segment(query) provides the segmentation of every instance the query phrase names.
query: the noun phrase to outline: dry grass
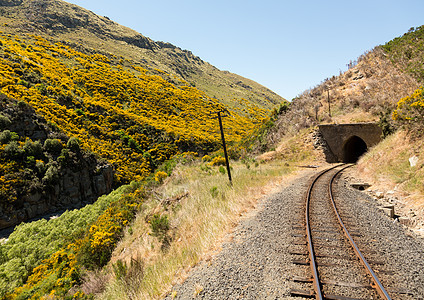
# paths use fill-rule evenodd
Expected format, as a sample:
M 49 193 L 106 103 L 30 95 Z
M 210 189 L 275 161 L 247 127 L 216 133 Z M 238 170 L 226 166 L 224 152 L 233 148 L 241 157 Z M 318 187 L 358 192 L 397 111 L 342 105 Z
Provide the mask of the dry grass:
M 268 152 L 262 154 L 257 157 L 258 160 L 264 160 L 266 161 L 276 159 L 281 159 L 287 162 L 294 163 L 299 165 L 306 161 L 311 164 L 316 163 L 320 163 L 325 160 L 324 155 L 322 152 L 314 148 L 313 143 L 313 133 L 317 128 L 306 128 L 300 130 L 297 134 L 293 135 L 288 134 L 280 139 L 280 142 L 276 146 L 275 150 Z
M 354 171 L 354 176 L 372 184 L 372 190 L 383 191 L 386 195 L 389 190 L 390 194 L 398 198 L 399 204 L 396 209 L 400 215 L 409 217 L 412 213 L 416 215 L 415 221 L 416 229 L 424 228 L 424 155 L 423 151 L 424 143 L 423 139 L 413 139 L 404 131 L 398 131 L 373 148 L 363 157 L 359 161 L 357 166 Z M 414 156 L 418 157 L 418 162 L 416 166 L 411 166 L 409 159 Z
M 381 184 L 390 189 L 401 188 L 406 192 L 412 193 L 419 192 L 424 194 L 424 188 L 420 185 L 415 185 L 411 180 L 419 174 L 420 169 L 424 166 L 422 150 L 423 142 L 418 140 L 412 141 L 405 131 L 399 131 L 384 140 L 368 152 L 358 163 L 357 170 L 375 183 Z M 410 167 L 409 158 L 415 155 L 419 157 L 419 164 L 415 167 Z
M 128 286 L 123 285 L 121 280 L 115 278 L 110 281 L 105 291 L 99 298 L 104 299 L 157 299 L 170 292 L 173 284 L 183 281 L 186 277 L 191 267 L 197 264 L 201 259 L 208 260 L 219 250 L 223 241 L 232 235 L 228 235 L 242 217 L 255 210 L 259 199 L 279 188 L 287 181 L 288 177 L 293 176 L 295 168 L 288 165 L 285 161 L 275 160 L 265 163 L 259 163 L 252 160 L 244 163 L 232 163 L 233 187 L 228 184 L 227 175 L 220 173 L 218 167 L 210 167 L 205 164 L 179 165 L 161 187 L 154 192 L 154 197 L 148 200 L 116 249 L 108 268 L 119 260 L 128 263 L 135 254 L 144 262 L 144 277 L 142 281 L 132 286 L 130 295 L 128 291 Z M 169 217 L 170 228 L 167 234 L 167 241 L 161 240 L 151 234 L 151 225 L 147 222 L 153 214 Z
M 333 123 L 344 123 L 371 122 L 379 120 L 379 114 L 394 108 L 401 98 L 409 95 L 419 87 L 418 81 L 410 75 L 401 71 L 394 66 L 379 47 L 361 56 L 357 64 L 345 72 L 324 80 L 321 84 L 305 91 L 293 100 L 287 113 L 283 115 L 275 122 L 275 126 L 267 137 L 268 145 L 274 145 L 280 141 L 282 137 L 295 135 L 301 130 L 318 124 Z M 331 102 L 331 118 L 329 115 L 328 94 Z

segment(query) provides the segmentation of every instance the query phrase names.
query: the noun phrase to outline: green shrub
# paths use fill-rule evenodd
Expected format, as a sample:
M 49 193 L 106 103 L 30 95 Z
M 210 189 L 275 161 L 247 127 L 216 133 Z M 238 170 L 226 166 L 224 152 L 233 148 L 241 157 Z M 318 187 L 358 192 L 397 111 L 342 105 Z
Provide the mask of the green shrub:
M 24 145 L 23 148 L 24 151 L 26 156 L 32 156 L 36 158 L 41 158 L 43 155 L 43 148 L 40 142 L 38 141 L 32 142 L 30 139 L 26 140 Z
M 14 160 L 19 160 L 21 159 L 23 155 L 23 151 L 20 147 L 16 141 L 12 141 L 5 147 L 4 152 L 6 156 L 7 157 Z
M 6 116 L 2 114 L 0 114 L 0 129 L 4 129 L 11 125 L 11 123 L 10 119 Z
M 8 130 L 4 130 L 4 131 L 0 133 L 0 143 L 2 144 L 6 144 L 10 142 L 11 141 L 17 141 L 19 138 L 18 134 L 14 132 L 12 132 Z
M 76 153 L 80 151 L 80 142 L 78 138 L 72 137 L 68 140 L 67 144 L 67 148 Z
M 387 110 L 383 113 L 384 112 L 380 112 L 380 119 L 378 123 L 378 124 L 382 130 L 382 138 L 386 138 L 389 135 L 393 133 L 395 129 L 394 128 L 391 122 L 390 118 L 391 114 L 392 114 L 390 110 Z
M 157 237 L 162 241 L 164 240 L 166 236 L 169 229 L 169 223 L 168 216 L 164 215 L 165 216 L 162 216 L 155 214 L 149 222 L 151 227 L 152 233 L 153 236 Z
M 59 178 L 59 172 L 57 167 L 55 164 L 51 164 L 47 169 L 45 174 L 43 178 L 43 182 L 47 184 L 53 184 L 57 182 Z
M 27 162 L 25 162 L 27 166 L 31 168 L 35 168 L 36 166 L 36 158 L 35 160 L 34 156 L 27 156 L 26 161 Z
M 210 189 L 210 193 L 213 198 L 216 198 L 218 196 L 219 192 L 217 187 L 215 186 L 214 186 Z
M 226 171 L 224 167 L 222 166 L 219 167 L 219 172 L 223 174 L 226 174 Z
M 63 147 L 61 141 L 57 139 L 46 139 L 44 143 L 44 151 L 54 154 L 59 154 L 61 151 Z
M 40 175 L 45 174 L 45 173 L 47 169 L 47 168 L 44 162 L 40 160 L 37 160 L 35 166 L 35 167 L 37 171 Z

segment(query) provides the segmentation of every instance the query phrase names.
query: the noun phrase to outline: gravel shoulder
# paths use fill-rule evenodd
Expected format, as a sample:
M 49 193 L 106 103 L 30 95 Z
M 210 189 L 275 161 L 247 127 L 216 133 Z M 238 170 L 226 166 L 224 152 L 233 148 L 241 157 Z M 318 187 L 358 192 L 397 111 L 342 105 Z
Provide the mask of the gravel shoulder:
M 421 235 L 418 235 L 408 228 L 387 215 L 379 208 L 379 203 L 375 199 L 364 192 L 353 189 L 345 176 L 342 176 L 336 187 L 336 195 L 341 211 L 345 214 L 350 216 L 348 229 L 360 233 L 360 236 L 353 237 L 359 248 L 365 250 L 364 255 L 369 261 L 377 261 L 381 263 L 373 266 L 381 282 L 393 299 L 424 299 L 424 240 Z
M 306 289 L 307 287 L 293 281 L 294 276 L 308 276 L 309 267 L 298 266 L 291 263 L 294 258 L 290 251 L 304 251 L 301 246 L 293 245 L 299 238 L 293 236 L 295 232 L 294 227 L 299 226 L 303 217 L 302 206 L 309 179 L 319 170 L 303 170 L 298 177 L 288 183 L 277 192 L 262 199 L 255 212 L 250 214 L 248 218 L 242 220 L 232 234 L 230 239 L 222 245 L 222 250 L 210 259 L 203 261 L 193 268 L 185 282 L 175 285 L 166 299 L 297 299 L 290 296 L 290 289 Z M 363 243 L 372 243 L 366 247 L 379 248 L 377 256 L 382 257 L 387 255 L 390 271 L 404 269 L 397 277 L 388 277 L 387 281 L 398 281 L 402 287 L 414 293 L 413 299 L 422 299 L 424 294 L 424 241 L 414 236 L 399 224 L 384 215 L 365 193 L 354 190 L 342 177 L 338 184 L 337 192 L 350 206 L 344 206 L 347 212 L 354 211 L 354 217 L 358 220 L 356 228 L 367 233 L 375 233 Z

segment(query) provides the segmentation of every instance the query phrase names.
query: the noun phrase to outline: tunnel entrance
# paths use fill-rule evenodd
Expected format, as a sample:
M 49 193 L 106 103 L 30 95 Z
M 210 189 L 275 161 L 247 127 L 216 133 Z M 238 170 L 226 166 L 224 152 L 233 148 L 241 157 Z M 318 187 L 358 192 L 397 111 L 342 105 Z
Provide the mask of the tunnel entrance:
M 343 147 L 343 162 L 348 163 L 356 163 L 360 156 L 364 154 L 367 150 L 367 146 L 365 142 L 360 138 L 357 136 L 352 136 L 352 137 L 348 139 L 345 143 Z

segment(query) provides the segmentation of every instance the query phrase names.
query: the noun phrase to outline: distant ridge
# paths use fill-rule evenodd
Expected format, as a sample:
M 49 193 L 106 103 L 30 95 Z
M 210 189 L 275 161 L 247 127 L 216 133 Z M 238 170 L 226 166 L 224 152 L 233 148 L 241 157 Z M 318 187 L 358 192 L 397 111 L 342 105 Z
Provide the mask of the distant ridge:
M 42 36 L 51 40 L 64 42 L 84 49 L 78 50 L 93 51 L 121 55 L 126 59 L 130 59 L 152 70 L 158 69 L 182 78 L 206 93 L 210 97 L 219 99 L 225 104 L 231 106 L 238 106 L 234 103 L 233 98 L 243 98 L 253 102 L 262 108 L 270 109 L 277 104 L 281 103 L 284 99 L 265 87 L 253 81 L 232 73 L 219 70 L 210 64 L 204 61 L 187 50 L 183 50 L 167 42 L 156 42 L 131 29 L 117 23 L 104 16 L 99 16 L 90 11 L 75 5 L 59 0 L 1 0 L 0 5 L 0 22 L 9 24 L 3 31 L 13 33 L 30 33 Z

